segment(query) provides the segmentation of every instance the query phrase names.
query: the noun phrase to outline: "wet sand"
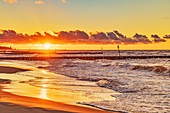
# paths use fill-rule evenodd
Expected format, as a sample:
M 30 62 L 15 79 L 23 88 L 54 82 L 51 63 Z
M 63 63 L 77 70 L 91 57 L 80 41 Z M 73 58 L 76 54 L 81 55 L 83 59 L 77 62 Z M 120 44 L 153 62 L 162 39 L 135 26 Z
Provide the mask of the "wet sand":
M 1 113 L 72 113 L 70 112 L 60 111 L 58 110 L 59 111 L 53 110 L 48 110 L 41 108 L 29 108 L 24 106 L 12 104 L 11 103 L 1 102 L 0 105 Z
M 3 92 L 1 86 L 0 91 L 0 105 L 1 113 L 7 113 L 12 111 L 14 113 L 22 112 L 22 111 L 34 113 L 60 113 L 58 112 L 65 113 L 70 112 L 89 113 L 106 113 L 108 112 L 96 109 L 90 108 L 79 106 L 65 104 L 63 103 L 55 102 L 47 100 L 40 99 L 29 97 L 20 96 L 12 94 L 7 92 Z
M 40 99 L 31 97 L 21 96 L 16 95 L 11 93 L 5 92 L 4 93 L 3 88 L 4 87 L 0 86 L 0 107 L 1 113 L 10 113 L 12 110 L 12 113 L 16 113 L 20 112 L 25 113 L 31 112 L 32 113 L 67 113 L 71 112 L 84 113 L 106 113 L 109 111 L 105 111 L 98 109 L 88 107 L 72 105 L 59 102 L 56 102 L 48 100 Z M 24 71 L 28 71 L 25 69 L 18 68 L 12 67 L 0 66 L 0 73 L 14 73 Z M 8 79 L 1 79 L 0 81 L 1 81 L 0 85 L 6 83 L 10 83 Z
M 14 67 L 0 66 L 0 73 L 8 73 L 8 74 L 20 72 L 25 71 L 29 71 L 29 69 L 23 69 Z

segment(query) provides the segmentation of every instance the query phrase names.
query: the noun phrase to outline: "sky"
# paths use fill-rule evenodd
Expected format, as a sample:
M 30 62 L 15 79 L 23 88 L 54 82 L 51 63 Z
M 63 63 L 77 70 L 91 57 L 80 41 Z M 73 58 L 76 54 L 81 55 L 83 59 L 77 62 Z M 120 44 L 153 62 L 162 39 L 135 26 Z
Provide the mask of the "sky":
M 92 33 L 105 32 L 103 33 L 109 32 L 113 32 L 113 30 L 117 30 L 127 37 L 133 37 L 136 33 L 145 35 L 151 40 L 151 35 L 154 34 L 158 35 L 161 38 L 166 35 L 170 35 L 170 0 L 0 0 L 0 27 L 1 31 L 6 30 L 13 30 L 17 33 L 32 35 L 37 32 L 41 33 L 46 32 L 56 34 L 53 32 L 68 31 L 73 31 L 78 30 L 86 32 L 89 36 Z M 169 49 L 170 42 L 167 37 L 166 41 L 160 41 L 160 44 L 155 44 L 156 48 L 164 49 L 161 48 L 164 42 L 165 49 Z M 133 42 L 134 48 L 141 49 L 142 46 L 138 47 Z M 145 43 L 142 43 L 144 48 Z M 128 43 L 122 43 L 125 44 L 130 44 Z M 151 44 L 154 48 L 153 43 Z M 102 45 L 102 43 L 99 44 Z

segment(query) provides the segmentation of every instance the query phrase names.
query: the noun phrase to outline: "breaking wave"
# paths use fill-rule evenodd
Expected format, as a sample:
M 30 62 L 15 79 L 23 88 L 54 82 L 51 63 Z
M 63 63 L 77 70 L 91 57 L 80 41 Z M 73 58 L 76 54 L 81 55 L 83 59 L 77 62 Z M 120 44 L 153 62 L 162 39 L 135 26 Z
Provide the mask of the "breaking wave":
M 138 70 L 139 71 L 143 70 L 150 71 L 157 73 L 161 73 L 168 74 L 170 75 L 170 69 L 166 68 L 168 67 L 160 66 L 144 66 L 140 65 L 136 65 L 132 67 L 131 70 Z

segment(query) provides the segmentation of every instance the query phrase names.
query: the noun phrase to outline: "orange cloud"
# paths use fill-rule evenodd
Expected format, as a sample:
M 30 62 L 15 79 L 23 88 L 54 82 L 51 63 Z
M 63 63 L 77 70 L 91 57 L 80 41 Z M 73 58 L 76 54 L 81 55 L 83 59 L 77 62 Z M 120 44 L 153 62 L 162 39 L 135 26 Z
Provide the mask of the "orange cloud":
M 12 4 L 15 3 L 17 3 L 17 0 L 4 0 L 4 2 Z M 45 3 L 44 0 L 35 0 L 36 1 L 33 3 L 38 4 L 40 5 Z M 62 3 L 66 3 L 66 0 L 61 0 Z
M 43 0 L 37 0 L 33 3 L 41 5 L 45 3 L 44 2 Z
M 66 3 L 66 0 L 61 0 L 62 3 Z
M 11 3 L 9 4 L 17 3 L 17 0 L 4 0 L 4 2 Z

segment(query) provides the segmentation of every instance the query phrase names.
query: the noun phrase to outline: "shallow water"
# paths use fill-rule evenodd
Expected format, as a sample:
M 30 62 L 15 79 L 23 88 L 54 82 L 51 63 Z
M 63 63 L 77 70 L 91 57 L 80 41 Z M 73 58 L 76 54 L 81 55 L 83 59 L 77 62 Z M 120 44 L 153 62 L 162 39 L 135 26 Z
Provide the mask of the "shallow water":
M 98 101 L 109 100 L 113 100 L 116 99 L 110 95 L 117 92 L 105 88 L 101 88 L 96 85 L 95 82 L 83 81 L 79 81 L 74 78 L 72 78 L 57 74 L 50 72 L 47 70 L 34 68 L 37 66 L 38 67 L 45 63 L 44 62 L 44 61 L 38 64 L 37 63 L 35 67 L 32 66 L 37 62 L 32 63 L 31 65 L 30 61 L 27 66 L 27 61 L 22 61 L 19 63 L 20 61 L 12 61 L 12 63 L 8 61 L 8 62 L 1 63 L 1 65 L 5 64 L 6 66 L 10 66 L 15 67 L 15 66 L 24 68 L 28 68 L 28 67 L 32 69 L 32 71 L 23 72 L 19 72 L 15 74 L 9 74 L 1 73 L 0 76 L 1 79 L 8 79 L 12 80 L 12 84 L 5 84 L 4 87 L 5 87 L 4 91 L 10 92 L 14 94 L 32 97 L 41 98 L 55 101 L 59 102 L 63 102 L 71 104 L 75 104 L 78 102 L 85 102 Z

